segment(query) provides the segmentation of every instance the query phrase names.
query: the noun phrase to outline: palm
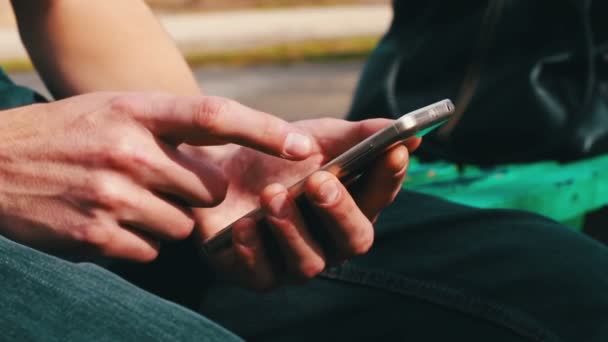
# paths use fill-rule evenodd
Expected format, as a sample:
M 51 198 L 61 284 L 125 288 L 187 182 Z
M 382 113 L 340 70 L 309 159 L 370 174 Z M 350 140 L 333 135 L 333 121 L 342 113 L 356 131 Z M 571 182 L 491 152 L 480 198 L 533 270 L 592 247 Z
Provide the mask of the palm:
M 248 148 L 232 145 L 221 147 L 224 157 L 216 158 L 215 162 L 221 166 L 230 184 L 225 200 L 218 206 L 210 208 L 195 209 L 195 215 L 200 227 L 202 237 L 206 238 L 258 206 L 258 197 L 265 186 L 274 183 L 280 183 L 286 186 L 293 184 L 319 167 L 326 158 L 322 153 L 318 153 L 304 161 L 294 162 L 271 156 Z M 207 148 L 206 152 L 210 151 L 216 148 Z
M 295 124 L 314 137 L 316 153 L 304 161 L 294 162 L 271 156 L 255 150 L 235 145 L 230 145 L 214 147 L 185 147 L 188 151 L 213 162 L 221 166 L 230 184 L 225 200 L 217 207 L 197 209 L 194 212 L 199 228 L 197 233 L 204 239 L 210 236 L 258 206 L 258 199 L 261 192 L 268 185 L 274 183 L 280 183 L 286 186 L 290 186 L 315 170 L 325 162 L 341 153 L 358 141 L 368 136 L 382 127 L 386 126 L 389 121 L 384 119 L 369 120 L 356 124 L 334 119 L 319 119 L 299 122 Z

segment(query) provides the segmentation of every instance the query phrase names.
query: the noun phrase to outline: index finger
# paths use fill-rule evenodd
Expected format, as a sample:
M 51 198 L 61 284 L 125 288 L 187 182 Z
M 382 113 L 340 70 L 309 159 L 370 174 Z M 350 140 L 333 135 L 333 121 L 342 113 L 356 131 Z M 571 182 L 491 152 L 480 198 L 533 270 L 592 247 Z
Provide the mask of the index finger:
M 275 116 L 249 108 L 234 101 L 220 97 L 206 96 L 185 97 L 166 94 L 130 94 L 116 100 L 112 105 L 128 112 L 154 134 L 163 139 L 174 144 L 185 143 L 193 145 L 206 145 L 226 143 L 230 142 L 249 147 L 271 154 L 294 160 L 304 159 L 312 153 L 313 147 L 311 137 L 302 130 Z
M 331 118 L 308 120 L 301 121 L 296 124 L 312 132 L 316 145 L 315 149 L 320 150 L 327 156 L 331 158 L 337 156 L 356 144 L 380 130 L 390 125 L 394 120 L 379 118 L 353 122 Z M 421 139 L 416 137 L 412 137 L 405 140 L 403 144 L 407 147 L 409 151 L 413 151 L 420 145 Z

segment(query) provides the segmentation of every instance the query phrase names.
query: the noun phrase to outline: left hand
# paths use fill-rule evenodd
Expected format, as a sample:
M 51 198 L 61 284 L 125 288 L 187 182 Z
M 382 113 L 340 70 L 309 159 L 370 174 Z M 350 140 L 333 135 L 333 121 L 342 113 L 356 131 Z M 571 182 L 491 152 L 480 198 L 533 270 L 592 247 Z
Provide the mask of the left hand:
M 316 153 L 304 161 L 294 162 L 267 155 L 248 148 L 234 145 L 199 148 L 184 146 L 185 152 L 212 159 L 222 167 L 229 183 L 227 197 L 218 207 L 194 209 L 196 225 L 195 234 L 198 241 L 203 241 L 259 205 L 263 210 L 283 260 L 270 257 L 255 221 L 243 218 L 233 227 L 233 251 L 212 262 L 222 273 L 244 286 L 258 290 L 271 289 L 284 282 L 291 282 L 309 279 L 317 275 L 329 264 L 342 261 L 354 256 L 366 253 L 373 243 L 373 223 L 382 209 L 391 203 L 400 189 L 405 176 L 409 159 L 408 150 L 415 150 L 421 139 L 411 138 L 403 145 L 396 146 L 379 158 L 367 172 L 347 188 L 334 176 L 327 172 L 315 172 L 304 185 L 304 193 L 323 226 L 329 233 L 332 246 L 322 245 L 313 239 L 293 199 L 287 195 L 286 187 L 305 177 L 325 163 L 373 133 L 390 124 L 391 120 L 375 119 L 358 122 L 350 122 L 334 119 L 317 119 L 294 123 L 314 138 Z M 284 267 L 279 271 L 278 264 Z

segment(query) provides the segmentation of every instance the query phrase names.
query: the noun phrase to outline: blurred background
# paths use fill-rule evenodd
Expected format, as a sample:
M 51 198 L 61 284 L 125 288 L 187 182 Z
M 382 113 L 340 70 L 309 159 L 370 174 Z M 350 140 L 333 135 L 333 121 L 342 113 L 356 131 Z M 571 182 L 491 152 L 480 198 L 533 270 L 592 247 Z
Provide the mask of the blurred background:
M 150 6 L 186 57 L 204 91 L 208 94 L 230 97 L 252 107 L 272 113 L 290 120 L 323 116 L 343 117 L 348 110 L 356 82 L 366 57 L 389 25 L 391 18 L 390 0 L 147 0 Z M 0 0 L 0 63 L 17 83 L 32 87 L 48 97 L 48 93 L 34 72 L 19 39 L 8 0 Z

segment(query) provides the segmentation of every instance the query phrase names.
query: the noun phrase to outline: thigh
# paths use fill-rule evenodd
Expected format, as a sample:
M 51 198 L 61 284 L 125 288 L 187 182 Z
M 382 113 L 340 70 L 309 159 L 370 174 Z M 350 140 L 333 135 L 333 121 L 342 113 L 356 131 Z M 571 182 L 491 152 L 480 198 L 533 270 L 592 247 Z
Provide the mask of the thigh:
M 603 245 L 539 216 L 515 211 L 473 209 L 415 193 L 403 192 L 376 224 L 376 243 L 368 255 L 355 259 L 340 267 L 329 270 L 305 286 L 282 289 L 273 293 L 260 295 L 218 285 L 211 289 L 201 307 L 201 312 L 248 339 L 269 341 L 326 340 L 367 340 L 371 338 L 435 340 L 548 341 L 608 341 L 608 250 Z
M 0 237 L 0 329 L 3 339 L 15 341 L 21 340 L 70 341 L 165 341 L 171 340 L 188 341 L 239 341 L 237 337 L 200 315 L 141 290 L 113 274 L 93 264 L 76 264 L 44 254 Z

